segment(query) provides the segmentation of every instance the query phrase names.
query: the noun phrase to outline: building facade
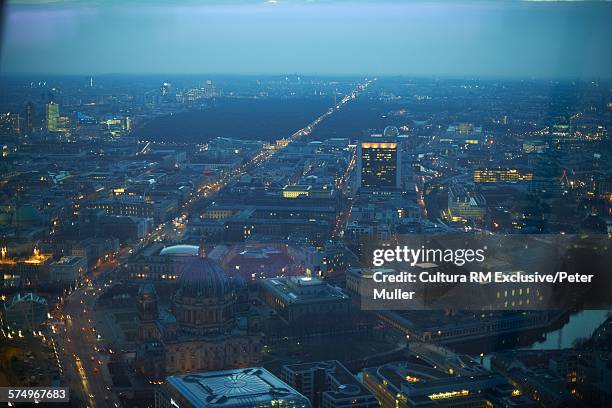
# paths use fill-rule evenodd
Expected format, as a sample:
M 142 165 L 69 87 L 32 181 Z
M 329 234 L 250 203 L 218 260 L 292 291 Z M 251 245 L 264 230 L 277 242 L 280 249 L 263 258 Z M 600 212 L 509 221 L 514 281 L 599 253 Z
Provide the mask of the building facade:
M 259 281 L 262 297 L 266 304 L 272 308 L 286 324 L 300 324 L 310 319 L 322 316 L 328 317 L 332 316 L 347 317 L 350 310 L 350 300 L 348 295 L 341 289 L 330 285 L 317 278 L 302 276 L 281 278 L 272 278 Z
M 142 376 L 159 380 L 167 374 L 196 371 L 218 370 L 251 366 L 259 361 L 261 336 L 252 320 L 247 319 L 246 325 L 239 325 L 236 316 L 236 307 L 237 297 L 234 283 L 227 278 L 222 268 L 201 250 L 200 257 L 190 257 L 190 261 L 184 263 L 177 284 L 177 290 L 172 300 L 171 309 L 162 313 L 158 310 L 155 289 L 151 283 L 144 284 L 139 293 L 139 346 L 137 352 L 137 369 Z
M 359 164 L 360 187 L 363 188 L 379 190 L 382 189 L 399 189 L 401 185 L 400 153 L 397 142 L 385 142 L 381 141 L 365 141 L 359 144 L 358 154 Z

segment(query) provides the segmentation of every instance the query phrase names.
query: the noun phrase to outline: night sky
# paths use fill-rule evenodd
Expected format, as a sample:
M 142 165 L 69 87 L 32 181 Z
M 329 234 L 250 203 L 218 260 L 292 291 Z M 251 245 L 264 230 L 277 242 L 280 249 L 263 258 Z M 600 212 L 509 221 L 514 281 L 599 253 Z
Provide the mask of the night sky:
M 599 78 L 612 76 L 612 2 L 434 1 L 379 2 L 353 1 L 227 1 L 223 2 L 101 1 L 43 1 L 21 0 L 9 2 L 5 9 L 0 70 L 4 73 L 95 74 L 112 73 L 150 74 L 154 73 L 175 74 L 220 73 L 255 74 L 270 73 L 330 74 L 423 75 L 485 77 L 570 77 Z

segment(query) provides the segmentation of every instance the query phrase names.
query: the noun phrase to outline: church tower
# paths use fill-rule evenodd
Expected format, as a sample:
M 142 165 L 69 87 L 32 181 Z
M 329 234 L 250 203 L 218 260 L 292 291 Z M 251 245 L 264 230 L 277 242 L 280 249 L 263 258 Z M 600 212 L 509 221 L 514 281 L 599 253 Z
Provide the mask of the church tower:
M 138 319 L 139 317 L 138 338 L 140 343 L 146 342 L 154 340 L 159 340 L 159 331 L 157 326 L 158 314 L 158 305 L 157 294 L 154 285 L 150 283 L 141 284 L 138 294 Z

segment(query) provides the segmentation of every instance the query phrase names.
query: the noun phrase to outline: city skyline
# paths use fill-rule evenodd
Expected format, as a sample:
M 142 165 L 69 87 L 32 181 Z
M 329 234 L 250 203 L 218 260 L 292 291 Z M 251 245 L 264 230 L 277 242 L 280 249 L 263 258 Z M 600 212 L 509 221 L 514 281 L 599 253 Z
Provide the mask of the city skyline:
M 110 76 L 51 79 L 39 82 L 17 77 L 1 81 L 0 128 L 3 195 L 0 208 L 0 316 L 1 359 L 18 352 L 2 386 L 64 386 L 73 407 L 165 407 L 173 398 L 183 408 L 208 406 L 210 400 L 247 408 L 255 398 L 265 406 L 274 406 L 280 395 L 304 407 L 416 407 L 439 400 L 487 405 L 600 406 L 610 396 L 610 385 L 598 380 L 609 363 L 612 318 L 609 314 L 611 205 L 609 81 L 587 82 L 502 81 L 267 77 L 186 78 L 182 80 Z M 387 259 L 377 266 L 375 248 L 434 250 L 417 264 Z M 559 269 L 583 283 L 578 286 L 550 286 L 539 278 L 556 276 Z M 467 267 L 500 271 L 486 286 L 487 273 L 466 276 Z M 473 257 L 482 248 L 483 263 Z M 420 310 L 433 302 L 436 309 Z

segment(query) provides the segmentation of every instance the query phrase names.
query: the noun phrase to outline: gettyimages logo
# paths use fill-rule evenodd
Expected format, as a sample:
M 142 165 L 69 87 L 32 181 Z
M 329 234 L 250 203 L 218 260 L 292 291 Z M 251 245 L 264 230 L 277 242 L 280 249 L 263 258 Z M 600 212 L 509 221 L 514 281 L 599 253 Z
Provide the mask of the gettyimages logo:
M 373 265 L 379 267 L 390 262 L 399 262 L 408 263 L 411 267 L 419 263 L 452 263 L 458 266 L 462 266 L 467 263 L 478 262 L 484 262 L 486 247 L 475 249 L 449 249 L 427 248 L 423 245 L 419 248 L 415 249 L 405 245 L 386 249 L 381 248 L 373 250 Z

